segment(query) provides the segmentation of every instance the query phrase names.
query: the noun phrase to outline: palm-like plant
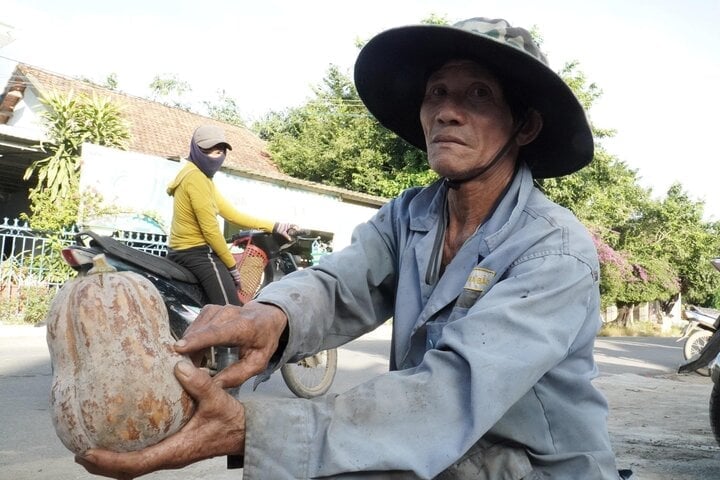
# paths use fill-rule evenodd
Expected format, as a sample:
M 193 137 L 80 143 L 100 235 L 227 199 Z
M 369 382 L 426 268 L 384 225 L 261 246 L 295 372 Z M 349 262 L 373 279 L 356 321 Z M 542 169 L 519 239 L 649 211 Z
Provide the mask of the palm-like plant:
M 52 202 L 59 197 L 64 197 L 74 190 L 79 179 L 79 160 L 83 142 L 125 149 L 129 138 L 129 129 L 121 114 L 120 109 L 110 99 L 71 93 L 65 95 L 54 93 L 40 100 L 48 107 L 42 115 L 47 131 L 48 142 L 41 146 L 49 153 L 48 157 L 33 162 L 26 171 L 24 177 L 27 181 L 37 171 L 38 182 L 34 192 L 44 192 Z

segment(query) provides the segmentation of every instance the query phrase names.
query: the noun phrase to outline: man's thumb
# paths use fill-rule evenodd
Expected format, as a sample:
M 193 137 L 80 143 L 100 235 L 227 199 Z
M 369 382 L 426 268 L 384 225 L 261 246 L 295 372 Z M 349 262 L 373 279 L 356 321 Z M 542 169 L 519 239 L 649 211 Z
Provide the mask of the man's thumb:
M 182 386 L 196 401 L 198 397 L 205 396 L 208 390 L 212 388 L 212 382 L 208 373 L 201 369 L 197 368 L 188 360 L 180 360 L 175 366 L 175 375 Z

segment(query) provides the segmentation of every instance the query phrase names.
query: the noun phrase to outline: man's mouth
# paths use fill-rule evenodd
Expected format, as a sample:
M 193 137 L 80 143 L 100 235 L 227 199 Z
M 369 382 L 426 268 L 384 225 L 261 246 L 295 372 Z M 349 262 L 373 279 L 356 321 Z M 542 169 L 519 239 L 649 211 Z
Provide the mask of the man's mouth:
M 458 137 L 452 135 L 444 134 L 439 134 L 432 137 L 431 144 L 448 143 L 453 143 L 461 145 L 465 145 L 464 141 Z

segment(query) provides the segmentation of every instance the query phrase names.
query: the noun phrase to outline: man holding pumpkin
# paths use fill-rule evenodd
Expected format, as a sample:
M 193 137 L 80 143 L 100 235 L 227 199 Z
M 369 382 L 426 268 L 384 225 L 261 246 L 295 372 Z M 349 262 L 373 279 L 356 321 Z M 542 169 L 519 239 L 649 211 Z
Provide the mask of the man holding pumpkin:
M 592 352 L 599 321 L 598 259 L 589 234 L 570 212 L 549 201 L 533 184 L 533 179 L 573 174 L 593 159 L 593 138 L 583 110 L 568 86 L 552 71 L 527 31 L 497 19 L 473 18 L 451 26 L 421 25 L 391 29 L 376 36 L 362 49 L 355 67 L 356 88 L 371 113 L 385 126 L 427 153 L 430 166 L 442 179 L 424 188 L 411 188 L 381 208 L 367 223 L 357 226 L 350 247 L 325 257 L 318 265 L 289 276 L 263 290 L 256 300 L 243 307 L 207 307 L 175 349 L 191 355 L 211 345 L 230 344 L 240 347 L 240 361 L 212 379 L 188 362 L 179 362 L 174 373 L 197 402 L 197 413 L 180 432 L 141 452 L 121 453 L 91 450 L 77 460 L 91 472 L 125 479 L 163 468 L 174 468 L 222 454 L 243 460 L 245 479 L 263 478 L 618 479 L 606 423 L 607 403 L 591 382 L 597 371 Z M 394 318 L 390 371 L 342 394 L 313 399 L 235 400 L 222 390 L 259 374 L 261 380 L 287 361 L 344 344 Z

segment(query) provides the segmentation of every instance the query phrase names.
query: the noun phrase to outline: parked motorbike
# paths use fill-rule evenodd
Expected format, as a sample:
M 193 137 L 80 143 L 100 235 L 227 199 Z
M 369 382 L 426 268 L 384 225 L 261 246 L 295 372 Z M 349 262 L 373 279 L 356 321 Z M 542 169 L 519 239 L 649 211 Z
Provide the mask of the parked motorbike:
M 707 341 L 703 348 L 686 363 L 679 367 L 678 373 L 687 373 L 700 370 L 705 368 L 709 370 L 710 376 L 713 382 L 713 387 L 710 398 L 709 407 L 710 421 L 712 429 L 716 441 L 720 446 L 720 330 L 717 329 L 720 325 L 720 316 L 718 316 L 714 323 L 714 331 Z M 713 266 L 720 272 L 720 257 L 712 260 Z
M 685 310 L 684 314 L 688 323 L 684 327 L 681 335 L 677 342 L 684 341 L 683 352 L 684 359 L 688 361 L 701 351 L 717 328 L 716 324 L 720 315 L 720 311 L 715 309 L 695 306 L 690 306 Z M 703 375 L 709 375 L 709 369 L 705 368 L 700 368 L 696 372 Z
M 81 275 L 85 275 L 92 266 L 92 258 L 99 254 L 104 254 L 108 262 L 119 271 L 132 271 L 150 280 L 158 290 L 163 299 L 168 312 L 171 332 L 175 339 L 181 338 L 207 301 L 205 293 L 192 272 L 166 258 L 143 252 L 107 236 L 103 236 L 91 231 L 84 231 L 76 234 L 75 243 L 62 250 L 63 260 Z M 258 230 L 243 230 L 231 237 L 232 251 L 238 263 L 242 281 L 238 295 L 243 304 L 252 299 L 261 288 L 287 274 L 311 263 L 311 257 L 306 251 L 308 242 L 316 242 L 318 237 L 301 236 L 308 232 L 296 232 L 289 241 L 282 236 Z M 297 396 L 304 398 L 312 398 L 326 393 L 332 384 L 337 368 L 337 349 L 330 349 L 293 363 L 284 364 L 281 368 L 281 375 L 289 389 Z M 214 375 L 237 360 L 237 349 L 217 346 L 210 349 L 202 364 Z

